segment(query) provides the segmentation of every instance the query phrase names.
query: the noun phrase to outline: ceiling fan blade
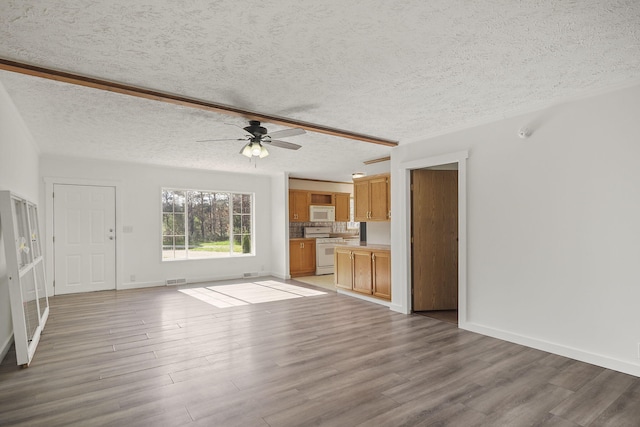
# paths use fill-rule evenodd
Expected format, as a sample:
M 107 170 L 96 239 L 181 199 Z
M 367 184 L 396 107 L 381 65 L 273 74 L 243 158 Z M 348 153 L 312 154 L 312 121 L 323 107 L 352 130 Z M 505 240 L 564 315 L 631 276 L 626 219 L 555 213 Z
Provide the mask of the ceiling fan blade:
M 262 143 L 264 144 L 268 144 L 277 147 L 294 150 L 297 150 L 302 147 L 300 145 L 284 141 L 276 140 L 263 140 Z
M 307 132 L 303 129 L 299 128 L 294 128 L 290 129 L 287 129 L 273 132 L 266 135 L 264 136 L 269 136 L 273 138 L 280 138 L 299 135 L 306 133 Z
M 197 142 L 208 142 L 227 141 L 246 141 L 246 138 L 233 138 L 235 139 L 228 138 L 224 138 L 226 139 L 216 139 L 200 140 L 194 141 Z

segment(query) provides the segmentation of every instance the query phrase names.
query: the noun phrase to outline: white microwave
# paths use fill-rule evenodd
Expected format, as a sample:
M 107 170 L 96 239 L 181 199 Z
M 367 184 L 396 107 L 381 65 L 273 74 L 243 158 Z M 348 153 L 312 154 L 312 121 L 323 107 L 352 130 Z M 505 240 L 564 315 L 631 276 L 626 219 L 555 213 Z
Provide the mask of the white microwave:
M 335 222 L 335 206 L 328 206 L 310 205 L 310 222 Z

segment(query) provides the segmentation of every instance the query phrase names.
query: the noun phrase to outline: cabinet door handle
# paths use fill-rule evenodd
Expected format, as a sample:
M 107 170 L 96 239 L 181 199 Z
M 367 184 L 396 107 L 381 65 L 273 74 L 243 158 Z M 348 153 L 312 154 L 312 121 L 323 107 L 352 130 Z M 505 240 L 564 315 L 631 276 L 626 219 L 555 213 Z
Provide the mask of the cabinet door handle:
M 372 261 L 376 262 L 375 261 L 375 255 L 376 254 L 372 253 Z

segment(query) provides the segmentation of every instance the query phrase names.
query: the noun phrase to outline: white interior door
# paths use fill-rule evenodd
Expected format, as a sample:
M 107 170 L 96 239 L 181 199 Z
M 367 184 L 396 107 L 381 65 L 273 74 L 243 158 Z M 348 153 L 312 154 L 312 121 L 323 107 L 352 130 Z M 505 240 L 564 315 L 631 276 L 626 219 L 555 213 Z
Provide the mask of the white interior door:
M 54 268 L 55 286 L 54 291 L 56 295 L 72 293 L 115 289 L 115 279 L 116 275 L 115 256 L 115 187 L 54 184 Z

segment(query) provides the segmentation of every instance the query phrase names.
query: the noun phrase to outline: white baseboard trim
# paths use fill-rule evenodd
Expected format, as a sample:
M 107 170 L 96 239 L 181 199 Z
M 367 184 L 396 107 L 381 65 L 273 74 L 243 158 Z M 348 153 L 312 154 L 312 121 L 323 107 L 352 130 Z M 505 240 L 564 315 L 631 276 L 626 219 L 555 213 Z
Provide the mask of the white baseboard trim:
M 244 274 L 240 274 L 220 276 L 210 276 L 204 277 L 186 278 L 186 285 L 227 280 L 236 280 L 240 279 L 251 280 L 272 276 L 272 273 L 258 273 L 258 275 L 248 277 L 244 277 Z M 151 282 L 132 282 L 122 283 L 118 288 L 118 290 L 136 289 L 143 288 L 163 286 L 175 286 L 173 285 L 167 285 L 165 281 L 155 281 Z M 180 283 L 179 286 L 184 286 L 184 283 Z
M 402 305 L 398 304 L 391 303 L 389 306 L 390 310 L 403 314 L 411 314 L 407 312 L 406 312 L 405 308 Z
M 392 304 L 388 301 L 386 301 L 364 295 L 359 294 L 338 288 L 336 290 L 338 294 L 346 295 L 363 300 L 374 303 L 391 308 Z
M 187 283 L 190 284 L 204 283 L 209 282 L 213 282 L 227 280 L 236 280 L 240 279 L 247 280 L 252 280 L 270 276 L 270 273 L 261 272 L 251 276 L 245 277 L 243 273 L 239 274 L 220 276 L 212 276 L 191 278 L 187 278 Z
M 5 341 L 0 348 L 0 362 L 2 362 L 6 356 L 13 343 L 14 339 L 14 337 L 13 332 Z
M 637 364 L 586 351 L 563 345 L 533 338 L 494 328 L 476 324 L 471 322 L 465 322 L 457 325 L 462 329 L 522 345 L 555 354 L 610 369 L 638 377 L 640 377 L 640 363 Z
M 165 282 L 129 282 L 125 283 L 121 283 L 117 290 L 125 290 L 132 289 L 147 288 L 152 287 L 165 286 Z

